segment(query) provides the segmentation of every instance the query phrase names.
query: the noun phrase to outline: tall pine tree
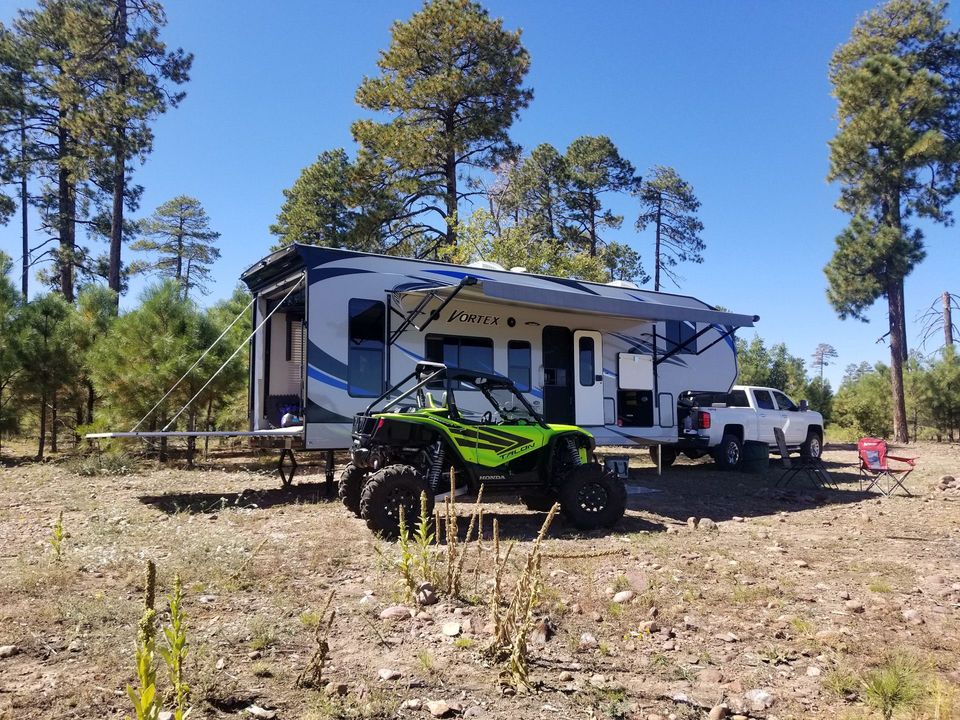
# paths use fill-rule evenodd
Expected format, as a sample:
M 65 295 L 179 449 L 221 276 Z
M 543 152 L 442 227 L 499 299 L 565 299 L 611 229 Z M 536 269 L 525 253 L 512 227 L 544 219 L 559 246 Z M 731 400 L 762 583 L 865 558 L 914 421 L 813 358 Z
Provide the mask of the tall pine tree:
M 848 42 L 837 49 L 831 61 L 829 75 L 837 102 L 838 133 L 830 143 L 830 179 L 842 185 L 838 207 L 853 216 L 850 226 L 838 236 L 836 251 L 825 269 L 829 284 L 828 298 L 840 316 L 864 319 L 866 310 L 880 298 L 887 298 L 894 439 L 902 443 L 908 440 L 903 374 L 906 357 L 904 279 L 924 257 L 922 233 L 907 222 L 912 215 L 947 224 L 952 219 L 948 205 L 960 188 L 960 36 L 948 28 L 945 3 L 932 0 L 891 0 L 860 18 Z

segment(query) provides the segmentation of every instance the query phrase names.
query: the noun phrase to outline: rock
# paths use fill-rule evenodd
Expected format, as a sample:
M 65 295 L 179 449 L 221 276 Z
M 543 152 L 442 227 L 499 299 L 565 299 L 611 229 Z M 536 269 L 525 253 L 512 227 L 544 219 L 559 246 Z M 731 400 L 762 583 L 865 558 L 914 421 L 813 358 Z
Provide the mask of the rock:
M 605 687 L 607 683 L 606 677 L 601 674 L 598 673 L 591 675 L 588 681 L 591 686 L 601 689 Z
M 646 634 L 651 634 L 659 632 L 660 628 L 659 624 L 654 620 L 646 620 L 639 623 L 638 628 L 638 632 Z
M 0 646 L 0 658 L 8 658 L 18 654 L 19 650 L 18 646 L 12 645 L 7 645 L 3 646 Z
M 663 643 L 662 648 L 665 651 L 670 651 L 675 650 L 676 646 L 676 641 L 671 639 Z
M 742 523 L 745 521 L 745 518 L 740 516 L 734 516 L 731 518 L 733 522 Z
M 257 718 L 264 720 L 270 720 L 276 716 L 276 711 L 265 709 L 255 704 L 250 705 L 245 711 Z
M 590 613 L 590 618 L 596 622 L 602 622 L 603 618 L 601 614 L 601 613 L 594 611 Z
M 261 658 L 262 654 L 260 650 L 255 650 L 249 652 L 247 656 L 249 660 L 255 660 Z
M 443 700 L 427 701 L 427 709 L 433 717 L 444 717 L 448 715 L 452 712 L 451 706 Z
M 859 614 L 864 612 L 865 608 L 863 602 L 859 600 L 854 599 L 850 599 L 845 602 L 845 609 L 850 612 Z
M 697 528 L 701 530 L 714 531 L 720 529 L 716 522 L 709 518 L 703 518 L 698 522 Z
M 559 676 L 559 682 L 571 682 L 574 680 L 574 676 L 572 672 L 568 671 L 562 671 Z
M 774 696 L 769 692 L 763 689 L 752 689 L 745 693 L 745 700 L 749 709 L 755 712 L 760 712 L 770 707 L 774 704 L 775 700 Z
M 720 640 L 727 643 L 733 643 L 739 641 L 739 637 L 731 632 L 727 632 L 729 633 L 715 635 L 715 637 Z
M 957 482 L 955 477 L 950 475 L 945 475 L 940 478 L 940 484 L 946 486 L 952 486 Z
M 450 637 L 455 637 L 460 635 L 462 630 L 462 625 L 458 622 L 448 622 L 443 625 L 441 630 L 444 635 Z
M 484 711 L 482 707 L 477 705 L 473 705 L 465 710 L 463 713 L 463 718 L 477 718 L 482 716 Z
M 902 610 L 901 614 L 905 622 L 911 625 L 919 625 L 924 624 L 924 620 L 917 609 L 906 608 Z
M 331 682 L 325 686 L 325 693 L 331 697 L 345 697 L 349 691 L 348 684 Z
M 400 709 L 404 709 L 417 710 L 421 708 L 422 704 L 419 699 L 409 699 L 400 704 Z
M 718 668 L 708 667 L 699 673 L 698 679 L 701 683 L 712 684 L 720 684 L 724 678 L 722 673 Z
M 728 713 L 728 706 L 725 704 L 720 704 L 715 706 L 709 711 L 708 720 L 721 720 L 727 717 Z
M 74 639 L 68 644 L 67 649 L 70 652 L 80 652 L 83 648 L 82 642 L 78 639 Z
M 851 597 L 849 592 L 847 591 L 841 591 L 838 596 L 841 600 L 850 600 Z
M 198 601 L 202 604 L 208 604 L 212 603 L 216 601 L 216 596 L 212 595 L 202 595 L 198 597 Z
M 359 605 L 364 608 L 374 608 L 377 604 L 377 600 L 375 596 L 368 594 L 360 598 Z
M 404 620 L 412 618 L 414 615 L 413 611 L 408 607 L 400 605 L 396 605 L 385 608 L 379 615 L 380 619 L 389 620 Z
M 378 672 L 378 676 L 380 680 L 385 681 L 396 680 L 401 677 L 401 672 L 397 670 L 388 668 L 381 668 Z
M 218 670 L 223 670 L 226 664 L 225 658 L 220 657 L 216 662 L 215 667 Z
M 683 620 L 684 628 L 688 630 L 696 630 L 698 626 L 695 620 L 690 616 L 684 616 Z
M 580 650 L 590 650 L 598 648 L 598 642 L 594 635 L 590 633 L 581 634 L 578 646 Z
M 538 645 L 545 645 L 553 635 L 553 628 L 548 618 L 542 618 L 533 625 L 529 638 L 532 643 Z
M 809 567 L 809 565 L 805 560 L 799 559 L 801 560 L 795 560 L 793 564 L 797 567 L 800 568 L 805 568 Z
M 821 668 L 817 666 L 808 666 L 805 674 L 809 677 L 817 677 L 821 676 L 822 672 Z
M 174 714 L 170 711 L 162 711 L 157 716 L 157 720 L 173 720 Z
M 416 601 L 421 606 L 427 606 L 435 604 L 438 602 L 438 598 L 434 588 L 430 582 L 423 582 L 416 588 Z
M 582 608 L 579 603 L 574 603 L 569 606 L 569 611 L 573 614 L 579 615 L 583 613 Z
M 621 604 L 630 602 L 635 596 L 634 591 L 630 590 L 622 590 L 613 595 L 612 600 L 614 603 Z
M 686 521 L 689 528 L 692 530 L 698 529 L 697 528 L 700 520 L 696 517 L 690 516 Z

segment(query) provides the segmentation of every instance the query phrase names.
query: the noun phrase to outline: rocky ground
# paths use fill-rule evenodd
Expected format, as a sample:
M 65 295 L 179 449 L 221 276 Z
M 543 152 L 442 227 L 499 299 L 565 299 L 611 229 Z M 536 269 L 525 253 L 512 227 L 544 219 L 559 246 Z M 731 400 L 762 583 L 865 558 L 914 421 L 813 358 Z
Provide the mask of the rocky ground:
M 503 666 L 483 652 L 490 641 L 493 518 L 499 522 L 502 549 L 515 542 L 504 585 L 516 582 L 544 517 L 511 502 L 486 504 L 483 550 L 465 557 L 461 595 L 418 607 L 406 597 L 397 565 L 398 546 L 374 539 L 363 524 L 326 496 L 319 468 L 307 469 L 292 491 L 280 490 L 268 465 L 241 465 L 236 458 L 213 456 L 202 469 L 112 468 L 112 474 L 78 474 L 76 463 L 18 464 L 0 469 L 0 718 L 119 718 L 133 713 L 124 688 L 134 680 L 133 654 L 145 559 L 157 562 L 159 598 L 169 592 L 175 573 L 184 579 L 189 645 L 187 673 L 195 718 L 429 718 L 433 716 L 476 718 L 776 718 L 881 717 L 876 692 L 866 688 L 884 670 L 908 664 L 915 691 L 895 709 L 894 717 L 960 717 L 960 484 L 943 476 L 960 476 L 960 446 L 929 444 L 900 449 L 921 459 L 907 484 L 916 496 L 885 498 L 859 492 L 854 447 L 830 447 L 825 458 L 841 489 L 824 493 L 798 480 L 785 490 L 774 487 L 780 469 L 763 476 L 717 472 L 708 461 L 682 461 L 659 477 L 641 454 L 633 456 L 629 511 L 614 532 L 581 535 L 557 519 L 543 545 L 541 598 L 533 619 L 528 656 L 532 691 L 517 693 L 504 681 Z M 335 612 L 320 687 L 296 686 L 325 633 L 324 604 L 332 591 Z M 57 561 L 52 530 L 62 510 L 64 536 Z

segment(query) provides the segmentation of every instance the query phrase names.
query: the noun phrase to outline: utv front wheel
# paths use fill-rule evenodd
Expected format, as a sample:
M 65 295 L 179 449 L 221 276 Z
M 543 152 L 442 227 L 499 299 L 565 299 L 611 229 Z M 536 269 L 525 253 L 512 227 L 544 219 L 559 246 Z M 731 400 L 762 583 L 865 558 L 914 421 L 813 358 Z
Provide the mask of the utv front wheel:
M 412 530 L 420 513 L 420 499 L 422 492 L 427 494 L 427 514 L 432 517 L 434 503 L 432 494 L 425 481 L 413 466 L 395 465 L 386 467 L 370 476 L 363 488 L 360 501 L 360 515 L 372 531 L 387 539 L 396 539 L 399 535 L 400 507 L 404 509 L 405 523 Z
M 360 516 L 360 506 L 363 483 L 366 472 L 361 469 L 356 467 L 353 463 L 349 463 L 341 472 L 338 483 L 338 495 L 344 506 L 358 517 Z
M 587 464 L 572 468 L 562 479 L 559 501 L 565 517 L 577 528 L 583 530 L 590 530 L 602 527 L 611 527 L 623 517 L 626 505 L 626 489 L 622 480 L 599 464 Z

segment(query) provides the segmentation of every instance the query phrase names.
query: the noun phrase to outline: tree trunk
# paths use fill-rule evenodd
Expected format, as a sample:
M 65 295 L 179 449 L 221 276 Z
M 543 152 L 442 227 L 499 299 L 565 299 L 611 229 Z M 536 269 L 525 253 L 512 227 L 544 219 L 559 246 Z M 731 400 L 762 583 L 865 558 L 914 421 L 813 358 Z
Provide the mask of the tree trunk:
M 40 402 L 39 433 L 38 450 L 36 458 L 37 461 L 42 461 L 44 457 L 45 444 L 46 428 L 47 397 L 45 393 L 41 393 Z
M 212 423 L 212 415 L 213 397 L 212 394 L 207 403 L 206 416 L 204 428 L 205 431 L 210 431 Z M 209 443 L 210 437 L 205 435 L 204 442 L 204 459 L 207 460 L 209 453 Z
M 60 291 L 66 301 L 72 303 L 74 299 L 73 271 L 74 267 L 76 197 L 73 179 L 65 164 L 68 155 L 69 133 L 62 123 L 58 129 L 58 224 L 60 251 Z
M 943 316 L 945 347 L 952 347 L 954 340 L 953 336 L 952 317 L 951 296 L 949 292 L 944 292 L 942 297 L 943 307 Z
M 110 236 L 109 273 L 108 286 L 117 293 L 117 310 L 119 306 L 119 295 L 121 288 L 121 255 L 123 232 L 123 219 L 125 190 L 126 134 L 125 120 L 122 110 L 115 132 L 114 161 L 112 185 L 113 197 Z M 119 0 L 117 4 L 117 36 L 116 41 L 118 54 L 122 54 L 127 42 L 127 0 Z M 126 76 L 121 70 L 117 79 L 121 97 L 126 83 Z
M 58 437 L 57 433 L 58 411 L 58 402 L 57 391 L 54 391 L 52 396 L 51 411 L 50 435 L 51 439 L 50 446 L 51 453 L 58 453 Z
M 24 301 L 28 301 L 30 257 L 28 213 L 28 169 L 26 145 L 26 123 L 25 112 L 21 110 L 20 117 L 20 192 L 22 248 L 22 267 L 21 288 Z
M 662 213 L 662 194 L 658 200 L 656 222 L 655 257 L 655 291 L 660 291 L 661 258 L 661 235 Z
M 79 427 L 83 425 L 84 419 L 84 410 L 82 402 L 78 402 L 76 406 L 76 418 L 75 427 L 73 435 L 73 445 L 74 449 L 78 448 L 80 444 L 80 436 L 77 430 Z
M 444 167 L 445 173 L 445 207 L 447 215 L 447 223 L 445 240 L 449 248 L 455 247 L 457 242 L 457 209 L 458 189 L 456 155 L 455 150 L 449 150 L 446 155 Z M 448 145 L 452 145 L 455 130 L 453 112 L 447 114 L 445 121 L 445 135 Z
M 889 326 L 890 332 L 891 371 L 891 381 L 894 442 L 908 442 L 908 427 L 906 414 L 903 375 L 905 336 L 905 321 L 902 313 L 903 303 L 903 278 L 888 279 L 887 289 Z
M 596 217 L 594 196 L 591 192 L 588 196 L 589 206 L 589 225 L 588 229 L 589 233 L 589 253 L 591 257 L 596 257 L 597 253 L 597 242 Z
M 194 456 L 196 449 L 196 437 L 192 435 L 187 438 L 187 469 L 194 469 Z M 188 416 L 187 430 L 191 432 L 195 431 L 196 414 L 192 409 Z
M 86 423 L 89 424 L 93 423 L 94 418 L 95 390 L 93 384 L 88 378 L 85 382 L 87 391 L 86 406 Z

